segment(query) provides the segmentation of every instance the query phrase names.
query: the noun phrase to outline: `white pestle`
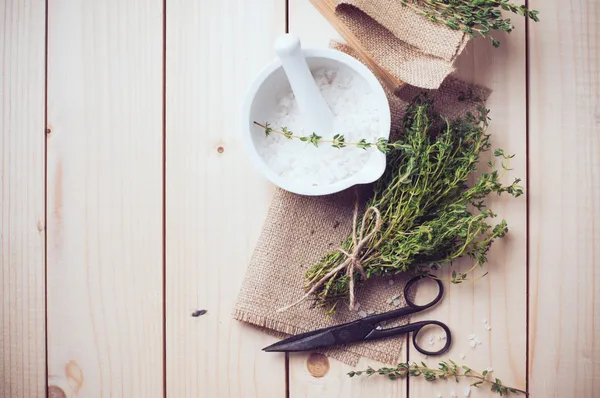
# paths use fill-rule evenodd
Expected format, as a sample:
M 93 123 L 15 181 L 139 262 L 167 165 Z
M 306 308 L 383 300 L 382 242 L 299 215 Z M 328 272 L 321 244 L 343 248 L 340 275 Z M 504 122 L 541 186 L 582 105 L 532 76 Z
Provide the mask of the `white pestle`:
M 301 115 L 305 125 L 305 133 L 309 134 L 313 132 L 321 136 L 332 133 L 334 118 L 330 109 L 317 86 L 303 54 L 300 41 L 297 36 L 290 34 L 286 34 L 279 37 L 275 42 L 275 51 L 281 63 L 286 74 L 298 106 Z

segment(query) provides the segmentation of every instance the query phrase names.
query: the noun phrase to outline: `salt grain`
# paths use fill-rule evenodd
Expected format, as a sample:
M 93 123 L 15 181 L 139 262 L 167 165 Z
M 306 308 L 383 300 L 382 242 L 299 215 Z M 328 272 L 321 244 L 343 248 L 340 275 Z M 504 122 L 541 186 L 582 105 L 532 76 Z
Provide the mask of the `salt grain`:
M 486 371 L 489 373 L 493 372 L 493 368 L 489 367 L 485 369 L 487 370 Z
M 460 354 L 460 358 L 463 359 L 465 359 L 465 354 L 463 353 L 464 354 Z
M 471 387 L 469 386 L 465 388 L 464 392 L 464 396 L 467 397 L 469 396 L 471 391 Z
M 354 311 L 358 311 L 360 308 L 361 304 L 358 302 L 357 302 L 354 307 Z
M 393 301 L 393 304 L 396 306 L 400 306 L 401 302 L 400 304 L 400 300 L 396 299 Z
M 469 340 L 471 340 L 475 339 L 476 335 L 474 334 L 470 334 L 468 337 Z
M 361 318 L 365 318 L 367 315 L 368 314 L 364 311 L 359 311 L 358 314 Z
M 437 393 L 436 397 L 438 398 L 442 398 L 442 394 L 441 393 Z
M 387 304 L 392 304 L 393 300 L 390 298 L 389 297 L 386 301 Z
M 321 142 L 318 148 L 311 143 L 285 137 L 275 133 L 266 136 L 263 129 L 256 126 L 255 135 L 255 143 L 259 154 L 271 170 L 280 176 L 305 186 L 320 186 L 327 185 L 346 179 L 361 170 L 376 148 L 361 149 L 351 145 L 341 149 L 333 148 L 330 143 Z M 335 134 L 343 134 L 346 142 L 357 142 L 361 139 L 374 143 L 381 135 L 381 123 L 375 95 L 365 80 L 350 68 L 322 68 L 314 71 L 313 75 L 322 95 L 334 115 L 334 124 L 333 131 L 320 131 L 316 132 L 325 140 L 331 140 Z M 261 123 L 268 122 L 272 128 L 279 131 L 285 126 L 297 136 L 310 136 L 312 131 L 306 129 L 292 91 L 289 86 L 276 95 L 271 114 L 266 115 L 267 120 L 256 120 Z
M 374 314 L 375 311 L 373 310 L 369 310 L 368 309 L 367 314 L 371 315 Z
M 475 348 L 477 344 L 475 341 L 472 341 L 469 343 L 470 347 Z
M 455 392 L 456 391 L 452 391 L 450 394 L 452 398 L 456 398 L 457 396 Z

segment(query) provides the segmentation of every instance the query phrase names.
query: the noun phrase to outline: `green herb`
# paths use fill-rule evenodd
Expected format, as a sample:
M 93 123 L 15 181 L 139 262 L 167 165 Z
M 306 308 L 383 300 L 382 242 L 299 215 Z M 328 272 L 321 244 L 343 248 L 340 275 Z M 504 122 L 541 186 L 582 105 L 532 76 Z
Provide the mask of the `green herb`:
M 482 372 L 481 374 L 466 366 L 460 366 L 450 359 L 448 362 L 444 361 L 439 362 L 438 368 L 430 368 L 422 361 L 420 365 L 415 362 L 407 363 L 400 363 L 396 368 L 388 368 L 384 367 L 377 370 L 369 367 L 365 370 L 359 371 L 352 371 L 348 373 L 349 377 L 364 375 L 370 376 L 375 375 L 387 376 L 391 380 L 403 379 L 408 376 L 413 377 L 418 377 L 422 376 L 426 381 L 445 380 L 453 379 L 457 382 L 460 377 L 470 378 L 474 381 L 469 386 L 478 388 L 483 384 L 490 384 L 492 392 L 496 392 L 501 396 L 509 395 L 509 393 L 518 393 L 527 395 L 527 391 L 503 385 L 500 379 L 496 378 L 491 378 L 490 374 L 487 370 Z
M 293 133 L 290 131 L 285 127 L 283 127 L 282 132 L 282 133 L 286 138 L 291 139 L 293 138 Z M 267 124 L 268 126 L 268 123 Z
M 336 134 L 335 136 L 334 134 L 333 140 L 332 147 L 340 149 L 346 146 L 345 140 L 344 136 L 340 134 Z
M 506 186 L 500 182 L 502 177 L 498 170 L 492 169 L 476 177 L 472 185 L 468 187 L 467 182 L 476 170 L 480 155 L 490 149 L 488 126 L 488 110 L 480 106 L 477 115 L 469 114 L 452 122 L 443 119 L 432 111 L 431 102 L 419 97 L 409 106 L 399 141 L 388 144 L 387 167 L 385 173 L 374 185 L 374 193 L 365 208 L 376 208 L 382 217 L 380 227 L 361 248 L 357 254 L 361 269 L 354 271 L 353 279 L 359 281 L 375 276 L 391 275 L 403 272 L 425 275 L 463 256 L 474 258 L 474 266 L 465 273 L 453 273 L 452 284 L 466 280 L 468 274 L 486 262 L 489 249 L 495 239 L 503 237 L 509 231 L 504 220 L 493 226 L 488 224 L 488 220 L 496 215 L 486 206 L 483 199 L 492 193 L 506 193 L 516 197 L 524 193 L 518 179 Z M 347 260 L 347 254 L 355 251 L 352 236 L 342 242 L 341 249 L 327 254 L 306 273 L 308 291 L 312 291 L 318 305 L 330 305 L 350 295 L 351 278 L 346 270 L 331 272 Z M 365 218 L 365 232 L 374 230 L 377 219 L 372 215 Z M 498 150 L 496 154 L 502 159 L 502 169 L 507 169 L 505 161 L 511 157 Z M 362 220 L 357 227 L 362 230 Z
M 304 136 L 296 135 L 286 127 L 282 127 L 281 131 L 272 129 L 268 121 L 264 124 L 254 121 L 255 124 L 265 129 L 265 135 L 268 136 L 272 133 L 275 133 L 284 136 L 289 139 L 295 138 L 305 142 L 310 142 L 316 147 L 318 147 L 320 143 L 329 143 L 332 147 L 340 149 L 347 146 L 355 146 L 362 149 L 366 149 L 371 147 L 375 147 L 383 153 L 387 153 L 393 146 L 393 144 L 388 143 L 388 140 L 384 138 L 379 138 L 375 143 L 368 142 L 364 139 L 362 139 L 357 142 L 346 142 L 343 134 L 335 134 L 332 140 L 325 140 L 320 136 L 316 135 L 314 132 L 309 136 Z
M 268 137 L 273 130 L 270 126 L 270 125 L 268 122 L 263 126 L 265 130 L 265 135 Z M 284 134 L 283 132 L 282 134 Z
M 531 19 L 536 22 L 540 21 L 538 17 L 539 11 L 527 9 L 525 5 L 517 5 L 507 0 L 398 0 L 404 5 L 413 9 L 433 22 L 442 23 L 454 30 L 461 30 L 471 37 L 479 36 L 489 37 L 495 48 L 501 44 L 489 35 L 495 31 L 511 32 L 515 27 L 508 18 L 503 18 L 501 11 L 508 11 Z

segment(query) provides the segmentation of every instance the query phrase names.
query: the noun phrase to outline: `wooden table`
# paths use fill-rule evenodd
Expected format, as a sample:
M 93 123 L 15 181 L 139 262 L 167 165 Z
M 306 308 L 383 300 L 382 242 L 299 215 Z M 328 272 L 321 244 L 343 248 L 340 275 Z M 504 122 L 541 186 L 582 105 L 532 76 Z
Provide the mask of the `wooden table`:
M 260 349 L 275 339 L 231 319 L 231 310 L 264 218 L 273 188 L 249 165 L 235 127 L 245 87 L 273 54 L 272 41 L 287 29 L 301 36 L 307 46 L 324 46 L 335 33 L 306 0 L 185 0 L 27 1 L 5 0 L 1 3 L 0 152 L 0 397 L 409 397 L 462 396 L 464 383 L 427 383 L 423 380 L 350 379 L 344 375 L 351 367 L 332 360 L 262 353 Z M 530 7 L 540 10 L 541 23 L 528 25 L 514 17 L 517 29 L 494 50 L 483 39 L 470 44 L 458 64 L 461 77 L 493 88 L 490 100 L 494 145 L 515 154 L 508 177 L 523 176 L 528 194 L 519 200 L 493 199 L 492 206 L 510 224 L 511 234 L 492 249 L 487 277 L 473 284 L 451 286 L 444 302 L 427 316 L 450 324 L 456 339 L 449 357 L 479 369 L 491 366 L 504 383 L 528 390 L 533 397 L 597 397 L 600 384 L 600 10 L 598 0 L 529 0 Z M 469 348 L 469 333 L 476 333 L 483 343 L 475 349 Z M 402 354 L 420 360 L 418 353 L 409 346 Z M 196 309 L 207 309 L 206 316 L 191 317 Z M 484 390 L 472 392 L 473 397 L 491 396 Z M 359 367 L 378 364 L 362 359 Z M 483 317 L 493 328 L 488 332 L 483 325 Z

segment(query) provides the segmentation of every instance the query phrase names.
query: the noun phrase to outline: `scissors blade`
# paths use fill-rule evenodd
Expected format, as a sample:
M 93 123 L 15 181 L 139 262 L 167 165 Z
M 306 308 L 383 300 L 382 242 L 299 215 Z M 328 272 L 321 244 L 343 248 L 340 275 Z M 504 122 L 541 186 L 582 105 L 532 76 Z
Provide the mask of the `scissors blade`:
M 311 350 L 349 343 L 363 340 L 375 327 L 371 324 L 359 320 L 353 322 L 308 332 L 293 336 L 262 349 L 267 352 L 291 352 Z

